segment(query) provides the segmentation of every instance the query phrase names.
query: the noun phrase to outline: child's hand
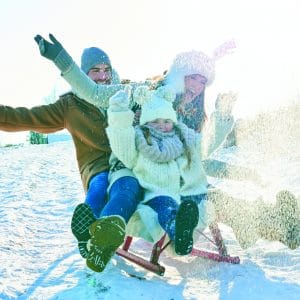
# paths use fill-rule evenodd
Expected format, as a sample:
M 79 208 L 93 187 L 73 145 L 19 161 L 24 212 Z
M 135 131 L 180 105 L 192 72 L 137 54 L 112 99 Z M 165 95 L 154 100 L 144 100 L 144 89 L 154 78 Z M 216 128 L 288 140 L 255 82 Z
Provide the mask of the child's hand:
M 235 101 L 236 103 L 237 97 L 237 93 L 233 93 L 231 90 L 230 92 L 221 94 L 219 94 L 216 100 L 215 105 L 216 110 L 220 113 L 222 117 L 227 117 L 232 115 L 232 111 Z
M 119 91 L 115 94 L 109 99 L 109 109 L 112 111 L 124 111 L 128 110 L 129 102 L 129 96 L 127 92 L 122 90 L 120 91 Z

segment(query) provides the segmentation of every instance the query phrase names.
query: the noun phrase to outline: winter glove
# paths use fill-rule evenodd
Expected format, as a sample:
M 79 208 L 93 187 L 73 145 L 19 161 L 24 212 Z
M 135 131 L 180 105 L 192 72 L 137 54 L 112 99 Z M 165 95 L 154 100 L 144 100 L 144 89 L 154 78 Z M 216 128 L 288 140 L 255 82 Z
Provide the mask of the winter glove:
M 62 46 L 51 33 L 49 36 L 50 40 L 54 43 L 51 43 L 49 42 L 40 35 L 36 35 L 34 38 L 37 43 L 39 46 L 40 53 L 42 56 L 54 61 L 63 48 Z
M 142 85 L 137 87 L 133 94 L 133 99 L 137 104 L 142 105 L 147 101 L 150 99 L 152 93 L 150 92 L 149 87 L 145 85 Z
M 54 62 L 57 67 L 63 72 L 66 72 L 70 67 L 73 63 L 73 60 L 63 47 L 52 34 L 49 34 L 49 38 L 53 43 L 50 42 L 45 39 L 40 35 L 35 35 L 34 39 L 37 43 L 39 47 L 40 53 L 42 56 Z
M 109 103 L 109 107 L 110 111 L 116 112 L 120 111 L 124 111 L 128 110 L 129 102 L 129 94 L 128 90 L 123 90 L 119 91 L 111 97 L 110 96 Z
M 237 99 L 237 94 L 232 92 L 227 93 L 219 94 L 216 100 L 215 104 L 215 108 L 222 118 L 226 118 L 231 116 L 232 114 L 232 112 L 233 106 Z

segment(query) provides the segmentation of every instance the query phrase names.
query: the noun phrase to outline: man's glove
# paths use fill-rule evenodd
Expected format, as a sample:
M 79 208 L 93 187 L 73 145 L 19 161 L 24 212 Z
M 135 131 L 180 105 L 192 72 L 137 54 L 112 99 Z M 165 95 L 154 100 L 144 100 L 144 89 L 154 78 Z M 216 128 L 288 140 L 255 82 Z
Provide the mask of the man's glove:
M 34 39 L 37 43 L 39 47 L 40 53 L 42 56 L 47 58 L 50 60 L 55 61 L 58 55 L 63 49 L 62 45 L 56 39 L 52 34 L 49 34 L 49 37 L 52 42 L 52 43 L 43 38 L 41 35 L 36 35 L 34 38 Z
M 127 92 L 122 90 L 120 90 L 109 99 L 109 109 L 112 111 L 117 112 L 122 111 L 126 111 L 128 110 L 129 102 L 129 96 Z

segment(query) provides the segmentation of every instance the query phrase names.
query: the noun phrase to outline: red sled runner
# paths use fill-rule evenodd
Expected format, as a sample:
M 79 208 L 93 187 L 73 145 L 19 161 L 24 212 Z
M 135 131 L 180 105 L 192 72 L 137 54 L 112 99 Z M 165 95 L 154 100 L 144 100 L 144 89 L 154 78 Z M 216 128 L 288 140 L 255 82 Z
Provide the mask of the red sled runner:
M 160 255 L 169 245 L 171 241 L 165 243 L 166 233 L 158 242 L 154 243 L 149 261 L 129 251 L 133 237 L 131 236 L 127 236 L 123 245 L 123 247 L 118 249 L 116 253 L 120 256 L 144 268 L 149 271 L 153 272 L 158 275 L 163 276 L 166 268 L 159 264 Z M 198 249 L 194 247 L 189 255 L 200 257 L 219 262 L 225 262 L 239 265 L 240 261 L 239 257 L 233 257 L 227 254 L 227 250 L 220 232 L 218 225 L 216 223 L 209 226 L 210 231 L 212 236 L 212 239 L 202 233 L 201 234 L 211 243 L 216 247 L 216 251 L 206 251 Z

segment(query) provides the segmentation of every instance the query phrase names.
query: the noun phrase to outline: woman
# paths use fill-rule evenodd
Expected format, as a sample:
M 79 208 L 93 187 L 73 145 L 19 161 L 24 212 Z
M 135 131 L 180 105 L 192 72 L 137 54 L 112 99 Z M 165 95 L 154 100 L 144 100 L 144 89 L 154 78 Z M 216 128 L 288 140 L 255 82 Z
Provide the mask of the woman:
M 235 199 L 219 190 L 213 190 L 209 193 L 209 197 L 213 202 L 216 210 L 217 218 L 217 222 L 221 222 L 232 227 L 239 242 L 242 248 L 246 248 L 251 246 L 260 238 L 274 241 L 281 241 L 291 249 L 297 248 L 300 243 L 299 208 L 297 204 L 297 200 L 294 195 L 287 191 L 281 191 L 276 195 L 277 200 L 275 205 L 266 204 L 262 200 L 250 203 L 245 200 Z M 163 79 L 159 80 L 157 85 L 171 85 L 176 89 L 177 95 L 174 104 L 179 119 L 189 127 L 199 132 L 202 132 L 215 130 L 215 133 L 219 130 L 217 125 L 221 123 L 213 112 L 213 118 L 208 119 L 205 112 L 205 105 L 204 101 L 205 89 L 213 82 L 215 75 L 215 59 L 209 57 L 202 52 L 198 51 L 182 52 L 176 56 L 169 70 Z M 216 111 L 222 112 L 222 115 L 230 116 L 236 96 L 232 93 L 218 95 L 215 105 Z M 207 160 L 207 166 L 206 170 L 209 171 L 212 162 Z M 223 170 L 229 167 L 231 171 L 235 169 L 229 165 L 224 168 L 224 164 L 221 166 Z M 242 170 L 244 172 L 254 174 L 248 170 Z M 236 168 L 240 176 L 242 171 Z M 214 168 L 217 163 L 214 160 Z

